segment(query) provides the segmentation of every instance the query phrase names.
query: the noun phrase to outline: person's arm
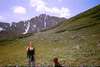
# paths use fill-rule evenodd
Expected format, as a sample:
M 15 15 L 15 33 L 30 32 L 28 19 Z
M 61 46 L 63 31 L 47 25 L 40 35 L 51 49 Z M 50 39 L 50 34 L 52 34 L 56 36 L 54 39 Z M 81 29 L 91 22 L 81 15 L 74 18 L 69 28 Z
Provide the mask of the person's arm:
M 29 49 L 27 45 L 26 50 L 26 54 L 28 58 L 29 52 L 28 54 L 28 49 Z
M 26 47 L 26 51 L 28 51 L 28 47 Z

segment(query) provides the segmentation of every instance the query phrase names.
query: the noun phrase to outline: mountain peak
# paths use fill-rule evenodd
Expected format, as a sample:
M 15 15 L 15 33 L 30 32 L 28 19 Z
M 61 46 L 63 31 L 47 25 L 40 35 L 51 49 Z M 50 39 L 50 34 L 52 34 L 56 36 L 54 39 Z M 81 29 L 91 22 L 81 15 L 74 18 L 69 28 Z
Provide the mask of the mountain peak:
M 12 22 L 11 26 L 9 23 L 0 23 L 0 30 L 1 28 L 0 34 L 2 30 L 3 31 L 3 33 L 4 31 L 7 36 L 6 32 L 7 33 L 11 34 L 11 37 L 13 33 L 15 37 L 16 34 L 18 36 L 23 34 L 32 33 L 38 32 L 43 30 L 51 28 L 55 26 L 61 22 L 65 20 L 65 19 L 60 18 L 52 16 L 50 16 L 45 14 L 41 14 L 38 16 L 34 17 L 29 20 L 26 21 Z M 2 35 L 3 37 L 3 34 Z

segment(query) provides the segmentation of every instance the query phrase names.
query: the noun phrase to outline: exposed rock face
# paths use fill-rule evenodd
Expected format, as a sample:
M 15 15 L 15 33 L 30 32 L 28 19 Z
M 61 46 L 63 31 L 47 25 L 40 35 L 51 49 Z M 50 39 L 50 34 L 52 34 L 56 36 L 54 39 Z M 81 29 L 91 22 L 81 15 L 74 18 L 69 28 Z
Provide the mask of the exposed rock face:
M 24 34 L 37 32 L 43 30 L 54 27 L 54 26 L 63 21 L 67 19 L 63 18 L 60 18 L 52 16 L 50 16 L 45 14 L 41 14 L 38 16 L 34 17 L 31 19 L 26 21 L 12 22 L 11 26 L 9 23 L 1 22 L 0 23 L 0 36 L 2 36 L 2 37 L 6 35 L 7 37 L 7 35 L 10 36 L 14 36 L 12 35 L 17 36 L 21 34 Z

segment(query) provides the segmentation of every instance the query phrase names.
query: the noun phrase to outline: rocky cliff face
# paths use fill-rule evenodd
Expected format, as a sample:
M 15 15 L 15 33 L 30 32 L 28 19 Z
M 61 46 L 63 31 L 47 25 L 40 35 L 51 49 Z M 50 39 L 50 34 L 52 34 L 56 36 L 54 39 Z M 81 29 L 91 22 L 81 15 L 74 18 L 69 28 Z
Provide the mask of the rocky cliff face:
M 3 22 L 0 22 L 0 36 L 3 37 L 8 35 L 9 36 L 14 36 L 12 35 L 16 36 L 17 34 L 17 36 L 21 34 L 21 35 L 24 34 L 37 32 L 43 30 L 54 27 L 56 25 L 65 20 L 67 19 L 63 18 L 60 18 L 52 16 L 50 16 L 45 14 L 41 14 L 38 16 L 34 17 L 29 20 L 26 21 L 12 22 L 12 24 L 7 23 Z

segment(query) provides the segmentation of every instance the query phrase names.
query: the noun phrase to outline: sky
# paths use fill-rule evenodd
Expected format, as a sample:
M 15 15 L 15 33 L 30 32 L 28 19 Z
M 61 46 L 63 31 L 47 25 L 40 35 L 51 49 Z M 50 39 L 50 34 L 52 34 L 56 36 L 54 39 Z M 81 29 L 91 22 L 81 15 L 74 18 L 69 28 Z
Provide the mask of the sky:
M 0 21 L 3 22 L 11 23 L 12 22 L 17 22 L 22 20 L 26 21 L 25 20 L 31 19 L 31 18 L 39 15 L 40 14 L 45 14 L 43 13 L 53 16 L 61 17 L 70 18 L 76 15 L 89 9 L 97 5 L 100 5 L 100 0 L 0 0 Z

